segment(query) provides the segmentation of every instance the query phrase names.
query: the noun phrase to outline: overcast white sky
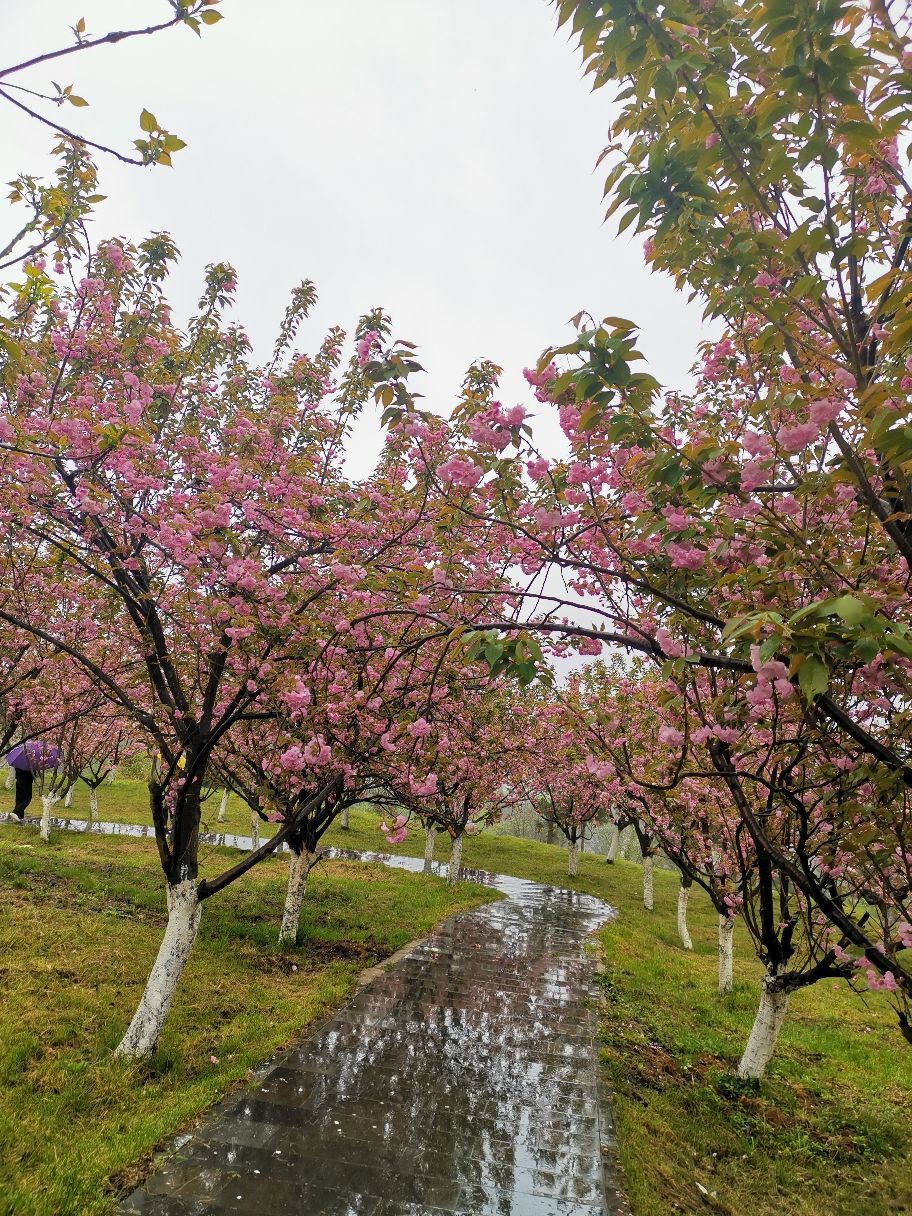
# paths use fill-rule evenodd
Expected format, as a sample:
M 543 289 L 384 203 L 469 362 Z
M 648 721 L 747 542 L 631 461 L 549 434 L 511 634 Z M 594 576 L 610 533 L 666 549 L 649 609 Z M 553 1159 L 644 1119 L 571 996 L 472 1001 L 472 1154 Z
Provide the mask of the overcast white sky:
M 392 315 L 397 334 L 417 342 L 428 374 L 422 387 L 432 407 L 447 410 L 470 360 L 484 355 L 505 366 L 502 400 L 531 402 L 521 373 L 546 345 L 568 337 L 567 319 L 580 308 L 639 320 L 651 369 L 666 385 L 684 382 L 701 334 L 700 312 L 642 266 L 641 239 L 615 235 L 603 221 L 602 174 L 593 165 L 607 139 L 610 111 L 608 96 L 591 92 L 564 31 L 556 34 L 553 10 L 544 0 L 223 0 L 224 20 L 198 39 L 186 28 L 81 55 L 23 82 L 42 87 L 50 75 L 87 97 L 92 108 L 59 113 L 93 137 L 127 147 L 136 135 L 142 105 L 189 143 L 171 169 L 131 170 L 102 159 L 102 187 L 110 200 L 98 209 L 95 234 L 139 238 L 155 228 L 171 231 L 184 256 L 169 292 L 180 316 L 193 307 L 205 263 L 229 259 L 239 271 L 238 314 L 259 348 L 269 345 L 292 286 L 305 276 L 315 280 L 321 298 L 306 345 L 315 347 L 324 328 L 336 322 L 351 330 L 359 314 L 380 304 Z M 68 26 L 85 16 L 89 33 L 151 23 L 170 10 L 164 0 L 0 0 L 0 56 L 5 65 L 69 40 Z M 45 167 L 48 141 L 36 126 L 7 108 L 0 109 L 0 180 Z M 373 418 L 358 435 L 353 467 L 366 470 L 378 440 Z

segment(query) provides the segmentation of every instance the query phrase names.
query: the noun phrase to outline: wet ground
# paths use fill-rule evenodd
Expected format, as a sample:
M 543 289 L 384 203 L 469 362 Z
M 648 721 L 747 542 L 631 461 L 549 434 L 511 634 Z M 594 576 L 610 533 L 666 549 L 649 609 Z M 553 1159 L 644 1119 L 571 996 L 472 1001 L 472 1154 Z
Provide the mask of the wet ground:
M 585 949 L 588 936 L 611 915 L 611 908 L 593 897 L 502 876 L 466 871 L 464 876 L 496 886 L 507 898 L 454 918 L 361 989 L 353 1000 L 291 1051 L 265 1067 L 249 1090 L 217 1106 L 123 1205 L 124 1212 L 152 1216 L 215 1216 L 224 1213 L 301 1216 L 615 1216 L 628 1210 L 617 1189 L 610 1104 L 597 1079 L 592 964 Z M 331 851 L 331 855 L 384 861 L 397 867 L 422 870 L 421 859 Z M 127 825 L 93 825 L 93 830 L 139 835 Z M 209 837 L 209 842 L 249 847 L 245 838 Z M 80 821 L 53 820 L 53 826 L 80 829 Z

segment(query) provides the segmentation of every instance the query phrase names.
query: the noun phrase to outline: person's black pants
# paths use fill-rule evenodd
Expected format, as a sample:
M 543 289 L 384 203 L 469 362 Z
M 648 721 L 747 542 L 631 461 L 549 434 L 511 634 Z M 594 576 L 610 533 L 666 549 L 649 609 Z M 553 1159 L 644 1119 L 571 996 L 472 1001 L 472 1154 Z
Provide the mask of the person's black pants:
M 32 801 L 33 792 L 34 776 L 31 771 L 17 768 L 15 782 L 15 796 L 14 815 L 23 820 L 26 809 Z

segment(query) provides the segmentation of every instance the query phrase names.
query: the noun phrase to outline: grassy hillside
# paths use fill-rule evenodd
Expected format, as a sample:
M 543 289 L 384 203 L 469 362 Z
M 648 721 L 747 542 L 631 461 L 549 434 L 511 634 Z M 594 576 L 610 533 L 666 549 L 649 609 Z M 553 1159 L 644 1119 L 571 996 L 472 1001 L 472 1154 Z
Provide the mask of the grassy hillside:
M 454 912 L 492 897 L 492 891 L 468 885 L 450 892 L 441 881 L 356 863 L 324 862 L 312 873 L 302 915 L 302 942 L 296 949 L 280 951 L 276 944 L 286 876 L 285 863 L 271 859 L 204 906 L 200 934 L 154 1058 L 141 1066 L 115 1060 L 111 1053 L 131 1016 L 158 948 L 165 919 L 162 880 L 152 842 L 59 833 L 45 846 L 31 827 L 0 827 L 0 1133 L 0 1212 L 24 1216 L 94 1216 L 114 1210 L 114 1194 L 138 1177 L 152 1150 L 352 991 L 358 974 Z M 219 869 L 237 855 L 210 849 L 205 867 Z
M 740 926 L 736 932 L 735 991 L 725 998 L 716 997 L 716 916 L 697 888 L 691 898 L 692 953 L 679 948 L 675 928 L 676 877 L 657 870 L 655 912 L 642 910 L 639 866 L 583 854 L 576 879 L 567 879 L 565 849 L 488 832 L 465 841 L 464 864 L 574 888 L 606 899 L 620 914 L 597 935 L 604 968 L 601 1019 L 605 1073 L 615 1091 L 621 1157 L 636 1216 L 715 1213 L 742 1216 L 895 1216 L 912 1211 L 912 1050 L 904 1045 L 883 994 L 855 994 L 842 982 L 828 981 L 794 995 L 776 1055 L 763 1085 L 739 1083 L 732 1074 L 753 1020 L 762 971 Z M 327 972 L 313 972 L 314 990 L 303 997 L 303 973 L 293 974 L 272 948 L 282 863 L 277 860 L 233 895 L 234 901 L 203 921 L 217 943 L 222 918 L 238 917 L 244 933 L 257 938 L 241 956 L 245 967 L 267 968 L 270 996 L 283 1010 L 274 1033 L 248 1035 L 243 995 L 217 1031 L 229 1039 L 213 1053 L 252 1063 L 290 1031 L 295 1016 L 337 999 L 348 981 L 347 960 L 332 959 Z M 408 908 L 402 932 L 409 936 L 448 906 L 439 881 L 400 875 L 389 888 L 391 902 L 375 924 L 374 903 L 362 904 L 365 881 L 373 892 L 392 880 L 378 872 L 323 863 L 304 911 L 311 940 L 301 958 L 335 940 L 350 944 L 365 933 L 395 948 L 399 895 L 432 900 L 429 905 Z M 191 1051 L 177 1051 L 176 1037 L 166 1039 L 163 1057 L 180 1074 L 188 1096 L 183 1110 L 198 1109 L 226 1083 L 205 1064 L 215 1032 L 200 1004 L 194 1004 L 193 1022 L 172 1022 L 171 1034 L 190 1033 Z M 423 833 L 414 829 L 399 847 L 386 844 L 373 809 L 355 808 L 347 831 L 335 824 L 323 842 L 354 849 L 423 855 Z M 104 890 L 128 863 L 133 876 L 150 846 L 94 839 L 84 847 L 56 832 L 53 856 L 64 857 L 85 847 L 106 870 Z M 101 790 L 101 817 L 148 822 L 145 785 L 124 780 Z M 332 915 L 319 905 L 321 883 L 340 883 L 345 877 L 351 896 L 341 920 L 329 886 Z M 153 925 L 131 977 L 134 988 L 145 973 L 159 928 Z M 249 832 L 249 811 L 232 797 L 226 829 Z M 91 1027 L 93 1059 L 114 1039 L 112 1024 Z M 85 1042 L 88 1009 L 80 1005 L 74 1019 L 60 1012 L 67 1035 L 75 1019 Z M 60 900 L 59 924 L 72 924 L 68 892 Z M 52 972 L 52 1012 L 61 1001 L 61 977 Z M 434 857 L 446 860 L 450 842 L 438 836 Z M 3 957 L 19 959 L 21 937 L 16 935 Z M 37 947 L 31 966 L 48 969 L 47 954 Z M 77 952 L 93 941 L 92 932 L 79 928 Z M 215 827 L 217 799 L 207 804 L 205 818 Z M 74 815 L 85 811 L 85 791 L 74 797 Z M 158 901 L 157 875 L 144 878 Z M 132 998 L 119 997 L 121 1023 Z M 70 1088 L 56 1075 L 61 1103 Z M 41 1011 L 37 998 L 31 1015 L 40 1029 Z M 93 907 L 88 923 L 96 916 L 119 916 Z M 16 896 L 35 908 L 35 893 Z M 124 1142 L 141 1151 L 140 1137 Z M 210 982 L 217 976 L 215 950 Z M 8 1138 L 0 1121 L 0 1143 Z

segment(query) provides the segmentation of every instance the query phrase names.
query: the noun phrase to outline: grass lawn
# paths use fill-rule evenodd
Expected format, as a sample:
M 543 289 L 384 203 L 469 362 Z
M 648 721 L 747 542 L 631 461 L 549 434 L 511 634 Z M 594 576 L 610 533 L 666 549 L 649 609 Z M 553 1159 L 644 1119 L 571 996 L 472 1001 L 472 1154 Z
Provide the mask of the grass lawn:
M 620 916 L 598 934 L 604 970 L 602 1013 L 603 1064 L 616 1096 L 621 1161 L 635 1216 L 668 1216 L 673 1213 L 755 1216 L 895 1216 L 912 1213 L 912 1055 L 882 994 L 860 996 L 832 980 L 796 994 L 768 1075 L 761 1086 L 737 1082 L 732 1074 L 754 1018 L 761 970 L 740 927 L 736 933 L 734 993 L 716 997 L 716 916 L 696 887 L 691 895 L 692 954 L 679 948 L 675 928 L 676 876 L 657 869 L 654 913 L 642 910 L 640 866 L 582 855 L 577 878 L 568 880 L 565 849 L 488 832 L 465 841 L 464 864 L 566 886 L 602 897 L 617 908 Z M 95 1169 L 96 1181 L 129 1161 L 212 1098 L 302 1021 L 299 1009 L 286 1008 L 300 990 L 306 1018 L 341 997 L 356 965 L 343 958 L 315 961 L 328 942 L 351 943 L 378 937 L 394 949 L 392 909 L 410 921 L 403 938 L 417 935 L 416 916 L 429 923 L 446 911 L 440 882 L 413 877 L 402 887 L 390 879 L 389 920 L 377 921 L 373 902 L 337 914 L 333 884 L 344 874 L 360 901 L 367 871 L 323 864 L 305 901 L 306 932 L 313 935 L 288 990 L 290 960 L 273 949 L 280 895 L 275 862 L 204 912 L 202 947 L 195 964 L 214 986 L 220 961 L 218 943 L 239 932 L 238 966 L 266 971 L 256 1015 L 240 982 L 219 1033 L 185 983 L 181 1003 L 139 1100 L 151 1089 L 149 1104 L 124 1124 L 116 1163 Z M 41 1122 L 57 1128 L 69 1115 L 40 1113 L 38 1080 L 47 1070 L 51 1110 L 84 1100 L 87 1084 L 103 1110 L 106 1086 L 115 1086 L 110 1121 L 126 1120 L 129 1077 L 105 1054 L 131 1007 L 109 965 L 99 988 L 96 969 L 84 960 L 93 981 L 67 999 L 62 988 L 72 966 L 65 951 L 49 953 L 46 909 L 54 906 L 54 887 L 15 894 L 32 911 L 45 943 L 22 968 L 41 994 L 40 975 L 56 972 L 48 996 L 39 995 L 27 1021 L 12 1020 L 28 1054 L 41 1049 L 24 1107 L 34 1115 L 31 1137 L 41 1136 Z M 56 917 L 77 955 L 110 949 L 105 928 L 125 912 L 93 907 L 84 914 L 72 891 L 63 891 Z M 347 831 L 335 824 L 323 842 L 354 849 L 423 855 L 423 833 L 411 830 L 401 846 L 386 845 L 374 810 L 355 808 Z M 148 822 L 145 785 L 121 780 L 101 790 L 101 817 Z M 145 873 L 150 924 L 136 965 L 117 955 L 135 987 L 145 975 L 160 926 L 158 878 Z M 141 867 L 138 845 L 91 840 L 100 867 L 111 857 L 134 883 Z M 94 871 L 81 864 L 79 849 L 57 832 L 50 853 L 56 867 L 73 852 L 85 885 Z M 232 797 L 226 829 L 249 832 L 248 810 Z M 8 1142 L 17 1122 L 0 1113 L 0 1143 Z M 437 898 L 433 908 L 394 903 L 397 897 Z M 164 1099 L 186 1103 L 161 1124 Z M 434 857 L 446 860 L 450 842 L 438 835 Z M 321 897 L 333 905 L 332 925 L 321 917 Z M 91 1137 L 90 1153 L 102 1153 L 107 1137 Z M 39 1174 L 55 1151 L 48 1146 L 32 1173 Z M 214 823 L 219 802 L 215 798 L 203 814 Z M 177 1033 L 189 1035 L 188 1048 L 177 1051 Z M 50 1203 L 16 1212 L 57 1211 Z M 81 1049 L 66 1048 L 70 1036 L 80 1035 Z M 85 803 L 81 789 L 74 797 L 76 815 Z M 19 959 L 19 942 L 1 957 Z M 20 1135 L 18 1153 L 35 1141 Z M 17 829 L 0 830 L 5 845 Z
M 115 1195 L 139 1178 L 153 1150 L 309 1024 L 347 997 L 361 972 L 456 911 L 491 898 L 492 891 L 466 884 L 451 893 L 443 882 L 357 863 L 323 862 L 311 876 L 302 916 L 302 944 L 280 952 L 276 944 L 288 862 L 271 859 L 204 905 L 200 933 L 154 1059 L 140 1066 L 115 1060 L 111 1053 L 131 1016 L 159 944 L 165 917 L 163 886 L 152 842 L 56 832 L 47 846 L 32 828 L 0 827 L 0 1212 L 24 1216 L 86 1216 L 113 1211 Z M 214 873 L 238 855 L 222 850 L 207 850 L 204 870 Z
M 912 1213 L 912 1051 L 900 1037 L 895 1019 L 881 995 L 856 996 L 843 982 L 827 981 L 795 994 L 768 1075 L 761 1085 L 740 1082 L 732 1075 L 755 1013 L 760 972 L 745 936 L 736 936 L 735 991 L 725 999 L 716 996 L 716 916 L 708 900 L 693 889 L 689 922 L 695 949 L 692 955 L 678 947 L 675 923 L 677 884 L 674 875 L 657 870 L 655 912 L 642 909 L 639 867 L 631 863 L 604 864 L 606 894 L 619 911 L 619 918 L 600 933 L 604 956 L 603 1059 L 617 1098 L 618 1143 L 635 1216 L 665 1216 L 669 1213 L 723 1213 L 735 1216 L 866 1216 Z

